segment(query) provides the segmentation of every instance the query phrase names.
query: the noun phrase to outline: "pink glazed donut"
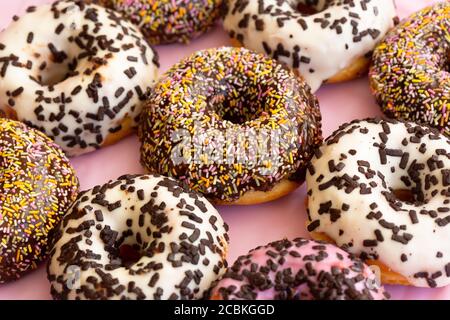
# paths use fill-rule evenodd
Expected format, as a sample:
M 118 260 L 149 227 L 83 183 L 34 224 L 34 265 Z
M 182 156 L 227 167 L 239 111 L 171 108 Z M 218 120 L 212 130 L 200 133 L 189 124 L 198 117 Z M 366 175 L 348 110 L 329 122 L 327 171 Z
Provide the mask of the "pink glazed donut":
M 212 300 L 383 300 L 389 298 L 389 295 L 377 281 L 374 273 L 369 267 L 356 257 L 333 245 L 306 239 L 298 238 L 291 241 L 286 239 L 270 243 L 268 245 L 255 248 L 245 255 L 238 258 L 212 290 L 211 295 Z

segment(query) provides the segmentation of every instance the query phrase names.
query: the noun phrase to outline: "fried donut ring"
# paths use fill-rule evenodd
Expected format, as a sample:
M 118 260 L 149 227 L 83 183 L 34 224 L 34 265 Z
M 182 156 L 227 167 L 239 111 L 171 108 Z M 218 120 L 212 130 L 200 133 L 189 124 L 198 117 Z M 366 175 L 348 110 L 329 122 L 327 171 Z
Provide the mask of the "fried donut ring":
M 211 295 L 213 300 L 240 300 L 244 299 L 253 300 L 298 300 L 375 300 L 381 300 L 389 297 L 388 293 L 377 283 L 375 275 L 369 267 L 356 257 L 333 245 L 299 238 L 292 241 L 286 240 L 276 241 L 264 246 L 252 250 L 246 255 L 239 257 L 222 278 L 213 288 Z
M 234 42 L 256 51 L 264 53 L 292 68 L 299 75 L 303 76 L 314 93 L 323 82 L 333 83 L 350 80 L 367 72 L 372 51 L 376 44 L 397 21 L 394 0 L 337 1 L 323 0 L 318 1 L 296 0 L 283 1 L 271 0 L 250 1 L 232 0 L 225 0 L 226 7 L 224 21 L 224 27 Z
M 140 175 L 127 175 L 101 186 L 97 186 L 80 194 L 76 202 L 55 232 L 55 244 L 51 252 L 47 268 L 53 299 L 191 299 L 202 298 L 213 282 L 225 271 L 228 242 L 227 227 L 215 208 L 201 196 L 189 190 L 172 179 L 160 176 Z M 72 272 L 80 272 L 76 283 L 71 282 Z
M 95 150 L 114 143 L 131 133 L 135 127 L 147 92 L 153 85 L 157 76 L 158 64 L 157 55 L 146 42 L 139 30 L 112 11 L 99 6 L 86 4 L 82 1 L 58 1 L 53 3 L 29 8 L 24 16 L 18 18 L 0 34 L 0 107 L 4 115 L 10 116 L 42 131 L 55 141 L 70 156 L 75 156 Z
M 374 51 L 373 62 L 370 72 L 370 82 L 372 91 L 385 114 L 390 117 L 426 124 L 437 128 L 446 135 L 450 135 L 450 68 L 450 2 L 443 1 L 420 11 L 412 15 L 390 32 Z
M 311 93 L 308 85 L 274 60 L 243 48 L 221 47 L 197 52 L 173 66 L 155 87 L 143 112 L 139 135 L 141 142 L 141 161 L 148 171 L 178 178 L 216 203 L 225 204 L 254 204 L 276 199 L 292 191 L 303 182 L 306 165 L 312 155 L 312 150 L 321 143 L 321 116 L 316 97 Z
M 338 245 L 359 256 L 368 263 L 380 266 L 383 275 L 382 280 L 394 284 L 408 284 L 420 287 L 440 287 L 450 284 L 450 217 L 449 213 L 450 193 L 450 157 L 449 148 L 450 140 L 436 130 L 410 122 L 402 122 L 394 120 L 368 119 L 359 120 L 343 125 L 327 139 L 325 144 L 317 150 L 310 164 L 306 178 L 308 188 L 308 230 L 314 238 L 323 240 L 328 238 Z
M 0 118 L 0 283 L 16 280 L 26 273 L 37 268 L 38 264 L 46 259 L 51 246 L 51 234 L 73 202 L 76 198 L 78 190 L 78 180 L 69 161 L 60 148 L 50 139 L 40 132 L 16 121 Z
M 91 2 L 97 3 L 121 13 L 133 23 L 138 26 L 150 44 L 164 44 L 180 42 L 187 43 L 192 39 L 196 38 L 209 30 L 220 16 L 220 8 L 222 4 L 222 0 L 149 0 L 88 0 Z

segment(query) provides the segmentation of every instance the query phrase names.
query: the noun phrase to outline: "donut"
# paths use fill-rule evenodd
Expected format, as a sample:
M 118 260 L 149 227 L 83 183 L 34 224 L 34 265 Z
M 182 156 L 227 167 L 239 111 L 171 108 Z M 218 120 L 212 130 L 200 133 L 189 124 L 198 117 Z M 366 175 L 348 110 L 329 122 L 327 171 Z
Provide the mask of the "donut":
M 212 300 L 369 300 L 383 300 L 390 297 L 379 284 L 373 271 L 358 258 L 333 245 L 306 239 L 298 238 L 291 241 L 286 239 L 269 243 L 268 245 L 255 248 L 246 255 L 240 256 L 213 288 L 211 294 Z
M 188 43 L 192 39 L 196 38 L 209 30 L 220 16 L 220 8 L 222 4 L 222 0 L 134 0 L 90 0 L 90 1 L 118 11 L 125 17 L 140 28 L 140 29 L 150 44 Z
M 51 284 L 51 293 L 54 299 L 109 299 L 187 299 L 202 298 L 214 281 L 225 272 L 228 243 L 227 226 L 212 205 L 201 196 L 191 191 L 173 179 L 154 175 L 126 175 L 106 184 L 81 193 L 72 208 L 65 217 L 55 233 L 55 244 L 50 254 L 50 259 L 47 266 L 48 278 Z
M 138 133 L 141 143 L 141 161 L 147 171 L 177 178 L 218 204 L 252 204 L 274 200 L 294 190 L 303 181 L 307 164 L 315 147 L 321 143 L 321 116 L 316 97 L 310 93 L 308 85 L 274 60 L 243 48 L 222 47 L 197 52 L 172 67 L 155 86 L 143 111 Z
M 377 43 L 389 29 L 393 27 L 397 20 L 394 1 L 388 0 L 331 1 L 327 0 L 313 1 L 308 0 L 294 1 L 262 0 L 257 1 L 225 0 L 224 27 L 235 45 L 245 47 L 268 55 L 292 68 L 296 73 L 301 74 L 314 92 L 325 82 L 333 83 L 350 80 L 367 72 L 372 50 Z
M 39 263 L 46 259 L 51 243 L 51 234 L 70 206 L 76 198 L 78 190 L 78 180 L 70 163 L 62 151 L 54 142 L 39 131 L 28 127 L 24 124 L 16 121 L 0 118 L 0 284 L 16 280 L 25 274 L 37 268 Z
M 371 89 L 383 112 L 389 117 L 426 124 L 439 129 L 443 134 L 450 135 L 450 126 L 449 122 L 450 110 L 450 63 L 450 4 L 447 0 L 419 11 L 406 19 L 386 36 L 374 51 L 373 64 L 369 72 Z
M 20 18 L 15 17 L 13 22 L 0 35 L 0 109 L 4 115 L 23 122 L 42 131 L 56 142 L 70 156 L 76 156 L 114 143 L 129 134 L 137 125 L 137 120 L 148 91 L 155 81 L 157 71 L 158 59 L 156 54 L 146 42 L 139 30 L 112 11 L 95 5 L 88 5 L 81 1 L 58 1 L 51 4 L 28 8 L 26 14 Z
M 403 122 L 394 120 L 366 119 L 344 124 L 327 139 L 323 146 L 316 150 L 315 155 L 311 161 L 306 178 L 307 186 L 308 230 L 315 239 L 327 239 L 346 249 L 369 263 L 380 266 L 383 283 L 410 285 L 421 287 L 441 287 L 450 284 L 450 185 L 450 140 L 435 129 L 410 122 Z

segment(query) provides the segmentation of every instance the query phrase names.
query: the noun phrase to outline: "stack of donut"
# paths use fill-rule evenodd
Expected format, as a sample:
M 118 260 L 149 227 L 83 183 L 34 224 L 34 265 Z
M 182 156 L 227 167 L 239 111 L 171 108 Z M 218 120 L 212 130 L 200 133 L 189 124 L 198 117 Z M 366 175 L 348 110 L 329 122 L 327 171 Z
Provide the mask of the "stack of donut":
M 450 285 L 450 178 L 449 101 L 450 3 L 441 2 L 399 22 L 393 0 L 332 1 L 222 0 L 211 1 L 63 0 L 37 7 L 31 7 L 0 34 L 0 284 L 18 279 L 48 258 L 47 273 L 53 299 L 211 299 L 378 300 L 390 298 L 381 284 L 396 284 L 435 288 Z M 313 239 L 278 240 L 252 250 L 228 267 L 229 228 L 213 205 L 251 205 L 275 200 L 292 192 L 305 181 L 307 185 L 307 229 Z M 322 117 L 315 91 L 324 83 L 347 81 L 366 72 L 371 60 L 370 81 L 372 92 L 389 119 L 370 118 L 343 124 L 325 141 L 322 136 Z M 147 174 L 129 174 L 80 192 L 77 176 L 67 157 L 82 155 L 118 141 L 136 130 L 139 138 L 141 162 Z M 160 79 L 158 55 L 151 45 L 188 41 L 209 30 L 219 16 L 235 47 L 223 47 L 197 51 L 171 67 Z

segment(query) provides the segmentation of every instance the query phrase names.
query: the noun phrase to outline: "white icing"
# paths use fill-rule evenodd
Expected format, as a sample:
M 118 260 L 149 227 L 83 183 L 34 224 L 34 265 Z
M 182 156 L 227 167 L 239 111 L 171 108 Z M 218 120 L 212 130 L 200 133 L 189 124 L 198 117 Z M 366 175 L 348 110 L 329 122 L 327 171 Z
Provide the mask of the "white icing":
M 278 56 L 278 60 L 285 63 L 289 66 L 295 68 L 293 54 L 297 45 L 300 49 L 299 57 L 303 56 L 310 59 L 309 63 L 301 62 L 296 68 L 310 86 L 314 93 L 324 81 L 350 66 L 352 62 L 370 52 L 386 33 L 394 25 L 393 18 L 397 16 L 393 0 L 361 0 L 347 1 L 337 0 L 329 1 L 321 0 L 313 7 L 321 12 L 304 17 L 296 8 L 299 3 L 304 4 L 309 1 L 301 0 L 280 1 L 274 0 L 250 1 L 228 0 L 228 13 L 224 19 L 224 28 L 229 32 L 233 31 L 243 36 L 243 45 L 248 48 L 259 52 L 268 53 L 263 46 L 263 40 L 271 49 L 270 56 L 280 43 L 290 56 Z M 354 43 L 352 20 L 358 24 L 356 28 L 358 33 L 371 29 L 378 30 L 375 38 L 368 34 L 362 37 L 361 41 Z M 343 18 L 347 21 L 338 25 L 342 28 L 342 33 L 337 33 L 336 28 L 330 29 L 334 22 Z M 253 14 L 264 22 L 264 30 L 258 32 Z M 248 27 L 240 27 L 239 23 L 246 15 L 250 15 Z M 258 9 L 262 2 L 265 9 L 271 6 L 270 13 L 261 14 Z M 236 4 L 248 3 L 243 11 L 235 10 Z M 314 19 L 325 19 L 329 21 L 326 27 L 322 28 L 322 23 Z M 306 31 L 297 21 L 302 18 L 307 26 Z M 277 18 L 283 18 L 283 28 L 278 25 Z M 349 16 L 349 12 L 356 13 L 358 17 Z M 276 10 L 280 10 L 280 14 L 276 14 Z
M 374 143 L 383 143 L 378 133 L 383 132 L 382 125 L 361 121 L 346 126 L 330 137 L 327 142 L 341 132 L 356 126 L 356 130 L 339 138 L 339 142 L 322 146 L 320 149 L 323 154 L 318 160 L 316 155 L 311 163 L 313 169 L 309 170 L 306 179 L 308 187 L 308 207 L 310 222 L 320 220 L 320 226 L 313 231 L 327 234 L 340 246 L 350 244 L 349 250 L 357 255 L 363 252 L 378 254 L 378 260 L 396 272 L 406 277 L 411 284 L 422 287 L 431 286 L 425 278 L 418 278 L 413 275 L 419 272 L 427 272 L 430 278 L 435 274 L 441 272 L 441 276 L 434 278 L 438 287 L 450 284 L 450 276 L 445 273 L 450 260 L 450 224 L 439 226 L 438 221 L 450 216 L 450 212 L 442 212 L 439 208 L 445 211 L 450 207 L 449 181 L 445 182 L 450 167 L 449 140 L 443 136 L 438 136 L 438 139 L 431 139 L 427 133 L 418 144 L 409 141 L 416 133 L 409 133 L 404 123 L 388 124 L 391 132 L 386 143 L 386 148 L 399 149 L 410 154 L 405 170 L 400 167 L 401 156 L 387 156 L 387 164 L 381 164 L 379 149 Z M 382 193 L 394 190 L 414 188 L 415 182 L 409 187 L 401 180 L 401 176 L 408 176 L 408 170 L 419 172 L 420 181 L 419 185 L 424 194 L 424 200 L 414 204 L 401 200 L 401 210 L 397 211 L 393 208 Z M 359 177 L 358 183 L 365 183 L 371 190 L 371 194 L 360 194 L 360 186 L 349 193 L 345 193 L 345 187 L 341 188 L 334 186 L 319 191 L 320 185 L 334 178 L 340 178 L 344 175 Z M 382 227 L 379 222 L 383 219 L 399 227 L 403 225 L 407 229 L 398 231 L 398 236 L 409 232 L 413 237 L 406 245 L 392 239 L 393 231 Z M 370 168 L 376 172 L 381 172 L 385 177 L 386 186 L 382 186 L 382 179 L 377 175 L 370 179 L 359 171 L 358 159 L 370 162 Z M 341 210 L 339 219 L 333 223 L 329 212 L 319 214 L 320 205 L 330 201 L 332 208 Z M 375 247 L 363 246 L 363 240 L 376 239 L 375 232 L 376 228 L 381 231 L 384 241 L 379 241 Z M 330 172 L 329 160 L 334 160 L 335 165 L 341 162 L 346 166 L 340 171 Z M 375 212 L 380 211 L 382 216 L 380 220 L 366 218 L 371 211 Z M 432 157 L 441 164 L 432 170 L 427 162 Z M 421 210 L 434 210 L 438 217 L 434 218 L 427 214 L 420 214 Z M 418 222 L 413 224 L 409 214 L 410 210 L 416 211 Z M 411 167 L 414 161 L 425 166 L 420 171 Z M 427 189 L 426 180 L 432 178 L 437 180 Z M 423 154 L 419 150 L 422 143 L 427 148 Z M 341 209 L 344 203 L 350 206 L 347 212 Z M 359 131 L 363 128 L 369 129 L 367 135 Z M 369 187 L 370 181 L 377 182 L 376 187 Z M 378 207 L 374 209 L 369 208 L 372 203 L 376 203 Z M 350 148 L 356 150 L 355 156 L 349 153 Z M 407 261 L 401 261 L 401 254 L 406 255 Z M 403 138 L 409 142 L 407 146 L 402 145 Z M 322 181 L 316 182 L 320 175 L 324 176 Z M 438 252 L 443 254 L 442 258 L 437 257 Z M 444 150 L 444 154 L 440 154 L 437 150 Z M 391 173 L 391 167 L 396 171 Z M 409 124 L 412 128 L 417 125 Z M 348 158 L 343 158 L 342 153 Z
M 10 94 L 20 87 L 24 88 L 23 93 L 14 98 L 14 108 L 19 120 L 29 123 L 45 132 L 70 155 L 77 155 L 91 151 L 101 146 L 112 129 L 118 128 L 125 117 L 131 117 L 132 125 L 136 125 L 135 119 L 141 111 L 142 102 L 135 88 L 139 86 L 143 92 L 154 85 L 157 75 L 158 69 L 154 62 L 155 53 L 145 41 L 141 33 L 130 23 L 122 19 L 119 26 L 111 17 L 112 12 L 95 5 L 86 5 L 82 9 L 73 2 L 63 1 L 52 5 L 61 12 L 59 17 L 55 17 L 50 4 L 37 7 L 34 12 L 27 13 L 17 21 L 11 23 L 9 27 L 0 34 L 0 41 L 5 47 L 0 53 L 0 58 L 8 57 L 12 54 L 18 57 L 18 61 L 25 65 L 28 61 L 32 61 L 32 68 L 18 67 L 9 62 L 4 77 L 0 77 L 0 98 L 3 102 L 0 109 L 7 107 Z M 107 59 L 107 64 L 99 67 L 89 75 L 83 73 L 96 64 L 86 58 L 79 59 L 76 70 L 80 75 L 70 77 L 61 82 L 69 68 L 68 65 L 84 51 L 69 37 L 77 38 L 82 32 L 84 27 L 88 28 L 88 34 L 99 39 L 104 36 L 111 44 L 120 51 L 111 53 L 107 48 L 101 48 L 96 40 L 93 44 L 98 50 L 94 57 L 103 58 L 109 53 L 113 55 Z M 89 97 L 86 90 L 98 72 L 102 86 L 98 88 L 98 102 Z M 61 63 L 51 62 L 52 55 L 48 46 L 51 42 L 58 51 L 64 51 L 68 57 Z M 105 114 L 102 120 L 96 120 L 86 117 L 87 113 L 95 114 L 103 107 L 112 111 L 112 118 Z M 75 136 L 77 128 L 83 131 L 78 135 L 80 140 L 85 142 L 87 146 L 83 147 L 78 142 L 73 146 L 67 136 Z M 125 97 L 129 91 L 133 93 L 131 99 L 117 112 L 113 110 Z M 65 115 L 58 121 L 50 121 L 51 114 L 58 115 L 63 104 Z M 94 8 L 99 24 L 87 18 L 88 11 Z M 133 66 L 138 73 L 131 79 L 123 72 Z M 52 101 L 36 101 L 39 90 Z M 62 103 L 53 99 L 62 95 L 73 100 Z M 45 118 L 40 120 L 35 112 L 40 104 L 44 108 L 40 114 Z M 125 89 L 120 98 L 114 95 L 119 86 Z M 69 114 L 70 109 L 80 113 L 78 123 L 75 117 Z M 42 75 L 42 85 L 32 80 L 30 76 L 37 78 Z M 75 95 L 70 94 L 78 86 L 82 86 L 81 91 Z M 58 36 L 56 29 L 61 23 L 65 26 Z M 85 128 L 85 124 L 94 124 L 94 132 Z M 34 37 L 31 43 L 26 42 L 31 31 Z M 68 128 L 66 133 L 58 126 L 62 123 Z M 47 66 L 42 72 L 39 68 L 45 60 Z M 109 100 L 109 107 L 104 106 L 103 97 Z M 146 49 L 144 62 L 140 47 Z M 122 45 L 131 44 L 132 48 L 124 50 Z M 137 58 L 135 62 L 128 61 L 129 56 Z M 50 91 L 48 84 L 54 84 L 54 90 Z M 89 41 L 83 39 L 84 45 Z M 119 35 L 124 37 L 119 41 Z M 128 33 L 124 34 L 124 28 Z M 63 13 L 64 8 L 68 11 Z M 4 63 L 0 63 L 1 68 Z
M 96 198 L 92 190 L 80 196 L 63 221 L 59 231 L 62 235 L 56 243 L 52 251 L 48 267 L 48 275 L 55 278 L 52 282 L 52 292 L 62 293 L 66 289 L 65 284 L 70 283 L 72 274 L 67 271 L 71 262 L 61 257 L 62 249 L 67 247 L 67 243 L 76 236 L 83 235 L 83 240 L 76 242 L 78 249 L 72 255 L 85 253 L 89 250 L 101 256 L 99 261 L 82 257 L 81 262 L 92 261 L 102 265 L 99 269 L 117 279 L 117 283 L 112 286 L 113 290 L 122 285 L 128 288 L 129 283 L 133 281 L 136 287 L 141 289 L 146 299 L 153 299 L 158 288 L 164 289 L 160 299 L 169 299 L 172 293 L 180 294 L 179 286 L 185 277 L 187 271 L 201 272 L 202 276 L 197 284 L 193 279 L 187 285 L 192 294 L 189 298 L 200 298 L 211 285 L 225 270 L 225 259 L 228 244 L 224 222 L 215 208 L 205 199 L 199 195 L 193 196 L 182 190 L 173 179 L 148 175 L 136 176 L 132 184 L 126 184 L 126 180 L 121 180 L 120 184 L 106 190 L 104 199 L 110 203 L 121 200 L 121 207 L 111 211 L 101 205 L 91 202 Z M 142 253 L 152 247 L 157 248 L 160 243 L 165 243 L 163 252 L 153 251 L 153 256 L 145 255 L 130 267 L 122 267 L 109 271 L 103 267 L 111 262 L 110 254 L 105 250 L 105 242 L 100 238 L 101 232 L 95 226 L 99 224 L 103 229 L 107 226 L 118 233 L 119 237 L 128 229 L 134 233 L 126 238 L 123 244 L 139 245 Z M 180 236 L 184 233 L 189 237 L 195 231 L 182 225 L 186 222 L 192 224 L 201 232 L 195 241 L 184 240 L 199 251 L 200 258 L 198 263 L 183 261 L 181 266 L 175 268 L 167 257 L 172 253 L 171 242 L 181 246 Z M 79 287 L 85 286 L 91 290 L 99 290 L 87 279 L 92 277 L 102 282 L 95 268 L 89 268 L 80 272 L 80 279 L 75 283 Z M 107 299 L 136 299 L 137 295 L 126 289 L 119 294 L 111 294 Z M 162 263 L 164 268 L 157 270 L 150 270 L 134 274 L 130 274 L 150 263 Z M 82 290 L 78 292 L 75 288 L 67 292 L 67 299 L 88 299 Z M 168 220 L 162 225 L 170 228 L 171 232 L 161 232 L 161 237 L 154 237 L 156 231 L 161 230 L 156 215 L 160 218 L 164 217 Z M 208 238 L 208 232 L 212 237 L 214 252 L 206 245 L 202 254 L 198 249 L 203 240 Z M 89 221 L 95 221 L 95 225 L 81 231 L 69 233 L 67 229 L 76 228 Z M 86 209 L 87 214 L 77 220 L 69 215 Z M 202 219 L 201 224 L 189 218 L 186 212 L 191 212 Z M 155 273 L 159 273 L 159 278 L 152 287 L 148 284 Z M 95 210 L 101 210 L 103 214 L 103 221 L 97 221 Z M 121 185 L 133 186 L 136 191 L 121 190 Z M 137 190 L 144 190 L 144 200 L 139 200 Z M 171 189 L 157 184 L 168 182 L 176 189 Z M 183 253 L 174 253 L 174 260 L 181 260 Z M 142 243 L 138 244 L 136 233 L 140 233 Z M 89 238 L 84 235 L 87 229 L 93 233 Z M 151 205 L 150 212 L 146 212 L 143 205 Z M 196 199 L 206 206 L 201 210 Z M 142 226 L 139 226 L 140 216 L 144 217 Z M 210 223 L 211 216 L 217 220 L 214 224 Z M 205 257 L 210 261 L 208 265 L 203 264 Z M 127 226 L 127 219 L 132 221 L 131 227 Z M 214 266 L 219 266 L 217 274 L 214 270 Z M 85 243 L 87 239 L 92 240 L 92 244 Z M 151 230 L 151 236 L 147 234 L 147 229 Z M 184 200 L 184 205 L 179 204 Z M 151 194 L 157 192 L 156 196 Z

